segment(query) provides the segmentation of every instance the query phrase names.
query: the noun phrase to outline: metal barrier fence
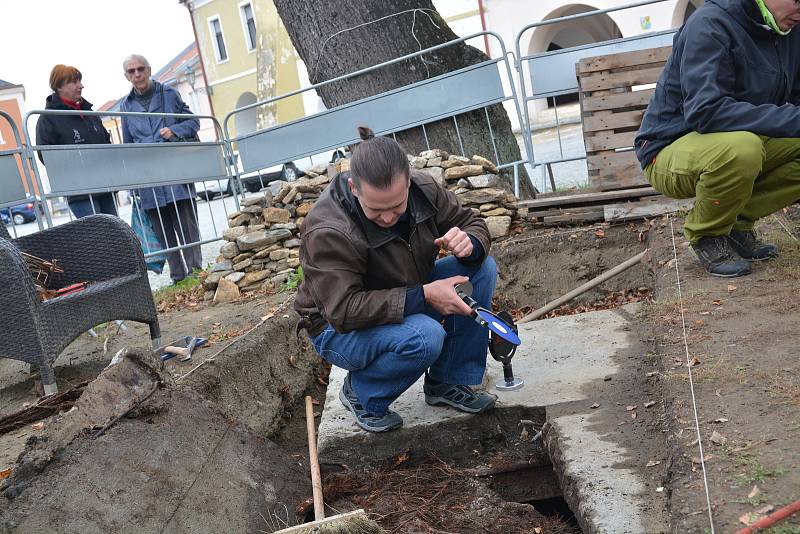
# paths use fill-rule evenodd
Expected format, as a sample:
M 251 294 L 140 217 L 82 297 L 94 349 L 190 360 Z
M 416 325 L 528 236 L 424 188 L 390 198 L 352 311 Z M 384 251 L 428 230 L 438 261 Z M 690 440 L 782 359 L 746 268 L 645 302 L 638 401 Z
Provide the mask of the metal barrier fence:
M 356 127 L 363 124 L 369 125 L 377 135 L 386 135 L 421 126 L 428 150 L 430 146 L 425 125 L 439 120 L 452 119 L 462 154 L 466 155 L 458 121 L 459 114 L 484 109 L 494 152 L 494 162 L 499 169 L 513 168 L 515 192 L 519 195 L 519 166 L 527 162 L 526 158 L 512 161 L 500 161 L 495 136 L 488 113 L 489 106 L 512 101 L 517 115 L 521 121 L 521 114 L 507 51 L 500 36 L 492 32 L 480 32 L 334 78 L 234 110 L 225 117 L 223 124 L 226 139 L 237 149 L 245 173 L 290 161 L 316 155 L 358 142 Z M 229 121 L 238 114 L 258 107 L 267 105 L 338 82 L 359 76 L 483 36 L 495 38 L 502 51 L 502 56 L 353 102 L 293 121 L 230 138 L 228 126 Z M 506 94 L 500 74 L 505 77 L 511 94 Z
M 555 97 L 579 92 L 574 65 L 582 58 L 670 45 L 676 30 L 654 32 L 534 54 L 522 55 L 520 43 L 527 32 L 538 28 L 664 2 L 669 0 L 645 0 L 600 10 L 594 10 L 572 15 L 537 22 L 524 26 L 515 36 L 515 63 L 520 89 L 520 105 L 523 111 L 522 131 L 526 150 L 533 171 L 538 167 L 541 171 L 541 191 L 547 191 L 548 180 L 552 190 L 556 189 L 552 165 L 587 160 L 581 136 L 579 154 L 569 156 L 565 155 L 561 122 L 558 115 L 558 104 Z M 529 105 L 533 101 L 553 98 L 558 148 L 558 157 L 537 159 L 533 145 L 533 129 L 530 122 Z M 530 173 L 532 182 L 534 173 Z
M 0 115 L 9 125 L 14 136 L 15 148 L 0 151 L 0 207 L 8 216 L 9 222 L 12 228 L 12 235 L 16 237 L 18 220 L 13 209 L 23 205 L 33 205 L 33 215 L 41 231 L 43 225 L 40 216 L 40 203 L 34 192 L 33 185 L 34 181 L 30 175 L 30 169 L 27 164 L 25 146 L 22 141 L 18 127 L 12 117 L 0 109 Z
M 313 164 L 313 156 L 357 142 L 356 125 L 367 124 L 380 136 L 420 127 L 430 150 L 426 125 L 436 121 L 452 119 L 462 154 L 466 156 L 458 118 L 465 113 L 484 110 L 496 164 L 501 169 L 513 169 L 515 193 L 520 195 L 520 165 L 525 167 L 533 185 L 533 170 L 541 169 L 542 191 L 547 189 L 548 172 L 551 188 L 555 189 L 551 165 L 586 159 L 584 154 L 565 157 L 557 102 L 555 108 L 559 158 L 535 158 L 528 105 L 533 101 L 576 92 L 575 62 L 584 57 L 669 45 L 674 31 L 658 32 L 523 56 L 520 44 L 525 33 L 540 27 L 668 1 L 648 0 L 537 22 L 523 27 L 515 37 L 515 52 L 508 52 L 502 38 L 494 32 L 476 33 L 233 110 L 224 119 L 222 125 L 212 116 L 166 113 L 35 110 L 25 114 L 22 137 L 10 116 L 1 114 L 12 125 L 18 148 L 0 152 L 1 208 L 28 201 L 42 205 L 47 227 L 56 224 L 47 201 L 56 197 L 88 195 L 95 211 L 94 197 L 101 194 L 213 180 L 228 180 L 236 194 L 244 191 L 241 174 L 259 172 L 273 166 L 308 157 Z M 239 114 L 333 84 L 350 79 L 481 37 L 491 37 L 497 41 L 501 56 L 299 119 L 231 137 L 228 122 Z M 218 132 L 220 141 L 134 144 L 32 145 L 27 121 L 35 115 L 74 115 L 192 119 L 210 118 Z M 220 208 L 208 202 L 207 216 L 192 202 L 192 221 L 202 228 L 200 237 L 191 240 L 179 221 L 180 242 L 164 250 L 146 250 L 147 258 L 219 240 L 228 222 L 228 205 L 223 201 Z M 522 157 L 512 161 L 501 161 L 488 109 L 503 104 L 512 105 L 522 130 L 523 144 Z M 40 175 L 35 159 L 38 152 L 46 159 L 47 181 Z M 158 210 L 158 224 L 164 232 L 166 212 Z M 239 210 L 238 195 L 233 194 L 233 209 Z M 120 203 L 114 194 L 114 207 L 120 212 Z M 515 82 L 509 55 L 514 58 Z M 40 198 L 31 193 L 37 187 Z
M 34 171 L 45 210 L 47 225 L 52 226 L 59 222 L 53 218 L 47 200 L 88 194 L 92 213 L 103 212 L 102 197 L 111 192 L 115 210 L 121 215 L 123 211 L 116 193 L 120 191 L 132 191 L 132 203 L 138 203 L 137 208 L 141 207 L 142 195 L 153 195 L 154 204 L 158 204 L 153 187 L 176 185 L 186 185 L 191 196 L 190 213 L 183 207 L 179 211 L 174 189 L 170 188 L 166 205 L 155 209 L 154 230 L 161 230 L 162 235 L 170 236 L 167 247 L 159 250 L 147 248 L 145 241 L 145 256 L 149 258 L 195 247 L 221 239 L 223 230 L 227 227 L 228 205 L 223 201 L 220 207 L 207 202 L 207 210 L 199 210 L 195 200 L 194 183 L 209 180 L 237 180 L 227 163 L 231 161 L 228 144 L 224 140 L 208 142 L 176 142 L 109 144 L 45 145 L 27 144 L 26 157 Z M 136 117 L 186 119 L 211 119 L 222 140 L 222 131 L 219 123 L 213 116 L 168 113 L 75 111 L 71 110 L 33 110 L 26 114 L 23 125 L 25 139 L 31 139 L 28 129 L 28 122 L 31 116 L 65 115 Z M 37 152 L 42 155 L 47 173 L 47 185 L 35 162 Z M 143 209 L 131 210 L 138 214 L 136 223 L 143 227 Z M 238 196 L 233 195 L 233 209 L 239 210 Z M 176 222 L 177 235 L 171 235 Z M 68 220 L 73 219 L 70 211 Z

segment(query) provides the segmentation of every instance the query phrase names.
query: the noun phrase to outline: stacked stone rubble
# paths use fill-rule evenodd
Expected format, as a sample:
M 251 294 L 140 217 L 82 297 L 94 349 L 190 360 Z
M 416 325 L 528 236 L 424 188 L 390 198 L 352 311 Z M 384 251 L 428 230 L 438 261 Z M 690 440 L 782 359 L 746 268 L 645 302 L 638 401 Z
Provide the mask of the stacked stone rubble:
M 240 201 L 240 210 L 228 215 L 228 227 L 223 233 L 224 242 L 216 263 L 209 268 L 203 280 L 209 298 L 213 297 L 215 301 L 228 301 L 238 297 L 240 293 L 253 290 L 274 288 L 284 283 L 299 265 L 299 229 L 306 215 L 330 180 L 327 166 L 317 166 L 308 171 L 304 177 L 293 182 L 275 181 L 254 196 L 248 197 Z M 339 172 L 346 169 L 348 162 L 344 160 L 331 171 Z
M 224 243 L 216 262 L 204 275 L 203 283 L 207 291 L 206 296 L 217 301 L 230 301 L 247 291 L 277 287 L 284 283 L 299 265 L 299 228 L 316 200 L 335 174 L 349 169 L 349 160 L 342 160 L 334 165 L 313 167 L 304 177 L 293 182 L 275 181 L 256 195 L 240 201 L 241 210 L 228 216 L 229 228 L 223 232 Z M 449 154 L 439 148 L 408 156 L 411 167 L 428 173 L 442 185 L 455 193 L 464 205 L 485 219 L 493 239 L 508 235 L 513 219 L 525 215 L 516 208 L 514 195 L 498 187 L 498 170 L 492 162 L 480 156 L 469 158 Z
M 485 219 L 493 239 L 508 235 L 513 221 L 518 216 L 525 216 L 516 209 L 516 197 L 498 186 L 499 182 L 498 170 L 494 163 L 481 156 L 475 155 L 471 158 L 448 154 L 445 150 L 438 149 L 421 152 L 418 156 L 409 156 L 411 167 L 428 173 L 442 185 L 456 194 L 463 204 Z

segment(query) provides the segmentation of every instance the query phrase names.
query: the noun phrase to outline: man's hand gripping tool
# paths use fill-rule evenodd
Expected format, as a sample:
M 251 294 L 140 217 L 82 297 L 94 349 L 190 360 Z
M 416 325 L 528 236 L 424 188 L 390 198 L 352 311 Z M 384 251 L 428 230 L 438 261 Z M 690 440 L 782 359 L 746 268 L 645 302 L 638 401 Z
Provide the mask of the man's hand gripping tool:
M 504 379 L 496 384 L 496 388 L 501 391 L 506 391 L 519 389 L 524 385 L 524 381 L 514 377 L 511 362 L 517 347 L 521 342 L 517 334 L 517 328 L 510 314 L 504 310 L 495 314 L 479 305 L 471 296 L 473 289 L 471 283 L 467 282 L 455 286 L 456 293 L 472 310 L 471 317 L 480 325 L 489 329 L 489 350 L 492 357 L 503 365 Z

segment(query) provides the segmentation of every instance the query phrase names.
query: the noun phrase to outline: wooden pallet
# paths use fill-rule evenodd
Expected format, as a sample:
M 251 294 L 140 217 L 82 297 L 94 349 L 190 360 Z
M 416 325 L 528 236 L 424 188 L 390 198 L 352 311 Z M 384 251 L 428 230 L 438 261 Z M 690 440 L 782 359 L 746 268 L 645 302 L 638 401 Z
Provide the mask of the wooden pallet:
M 671 47 L 656 48 L 585 58 L 576 63 L 588 171 L 590 188 L 605 191 L 649 186 L 642 174 L 640 166 L 633 150 L 633 143 L 644 113 L 654 89 L 651 85 L 657 81 L 671 52 Z

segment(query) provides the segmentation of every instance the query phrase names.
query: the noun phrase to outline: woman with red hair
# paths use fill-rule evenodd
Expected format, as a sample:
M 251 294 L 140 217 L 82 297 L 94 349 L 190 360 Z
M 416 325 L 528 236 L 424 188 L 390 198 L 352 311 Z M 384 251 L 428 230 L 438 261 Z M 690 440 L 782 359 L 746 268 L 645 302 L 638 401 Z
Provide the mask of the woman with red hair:
M 83 115 L 41 115 L 37 123 L 36 132 L 37 136 L 36 145 L 103 144 L 111 144 L 109 132 L 103 126 L 99 117 Z M 59 64 L 51 70 L 49 81 L 53 93 L 47 97 L 45 108 L 55 110 L 79 110 L 91 111 L 92 105 L 82 97 L 82 73 L 75 67 Z M 68 196 L 68 204 L 75 217 L 79 218 L 96 213 L 103 213 L 117 215 L 117 209 L 111 192 Z M 39 152 L 39 157 L 46 166 L 46 153 Z

